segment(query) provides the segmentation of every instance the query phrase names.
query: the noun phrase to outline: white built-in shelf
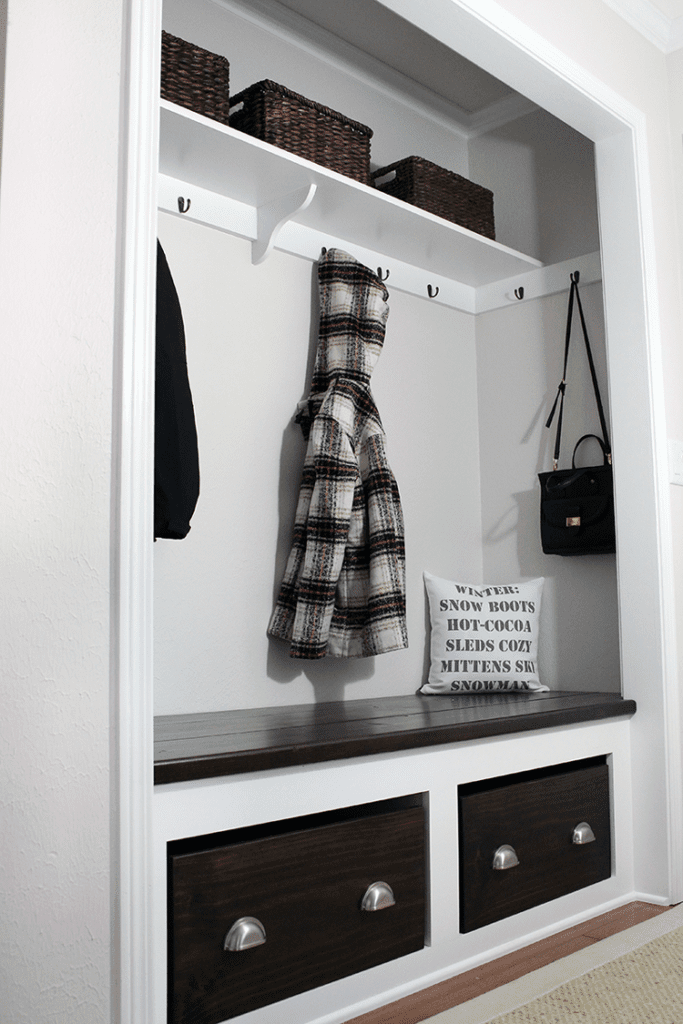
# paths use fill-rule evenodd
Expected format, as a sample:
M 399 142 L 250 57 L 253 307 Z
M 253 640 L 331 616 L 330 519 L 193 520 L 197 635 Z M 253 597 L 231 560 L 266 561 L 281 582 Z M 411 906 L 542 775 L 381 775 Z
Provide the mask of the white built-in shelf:
M 595 253 L 557 271 L 557 289 L 540 261 L 332 171 L 164 100 L 160 101 L 159 208 L 251 238 L 253 263 L 260 263 L 274 247 L 316 260 L 322 247 L 343 247 L 368 266 L 390 271 L 389 287 L 426 295 L 428 284 L 437 301 L 473 313 L 515 302 L 514 290 L 523 287 L 528 298 L 568 287 L 568 269 L 582 269 L 582 280 L 597 279 Z M 179 214 L 178 198 L 190 203 L 186 213 Z

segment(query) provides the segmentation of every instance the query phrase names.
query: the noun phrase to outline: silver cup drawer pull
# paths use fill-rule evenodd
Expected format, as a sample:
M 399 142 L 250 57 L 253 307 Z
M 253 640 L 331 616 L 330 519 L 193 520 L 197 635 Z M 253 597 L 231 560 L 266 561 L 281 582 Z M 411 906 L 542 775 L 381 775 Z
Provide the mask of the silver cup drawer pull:
M 240 952 L 266 943 L 266 933 L 263 925 L 257 918 L 245 916 L 235 921 L 225 936 L 224 949 L 231 952 Z
M 395 897 L 391 887 L 387 882 L 379 881 L 370 885 L 366 891 L 361 902 L 361 910 L 372 912 L 386 909 L 395 905 Z
M 594 842 L 596 838 L 590 825 L 585 821 L 579 823 L 574 829 L 572 837 L 572 843 L 581 845 Z
M 492 866 L 494 870 L 507 870 L 520 864 L 516 852 L 512 846 L 505 844 L 497 849 L 494 854 Z

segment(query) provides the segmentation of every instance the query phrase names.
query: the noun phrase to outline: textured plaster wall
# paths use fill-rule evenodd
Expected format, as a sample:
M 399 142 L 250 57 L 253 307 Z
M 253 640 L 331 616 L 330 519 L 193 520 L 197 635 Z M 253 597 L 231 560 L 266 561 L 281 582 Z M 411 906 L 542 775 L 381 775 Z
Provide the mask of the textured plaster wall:
M 0 634 L 0 1021 L 4 1024 L 104 1024 L 110 1017 L 109 566 L 111 393 L 118 157 L 119 76 L 122 3 L 93 4 L 85 0 L 9 0 L 7 66 L 0 202 L 0 335 L 3 355 L 0 379 L 0 448 L 2 452 Z

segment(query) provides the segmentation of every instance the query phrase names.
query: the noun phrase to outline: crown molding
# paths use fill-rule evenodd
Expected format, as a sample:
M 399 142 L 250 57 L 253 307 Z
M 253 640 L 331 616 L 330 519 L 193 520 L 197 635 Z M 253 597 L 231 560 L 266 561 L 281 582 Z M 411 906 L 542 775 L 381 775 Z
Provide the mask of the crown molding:
M 683 48 L 683 16 L 680 16 L 673 20 L 671 28 L 671 44 L 669 50 L 666 52 L 672 52 Z
M 474 138 L 503 126 L 539 109 L 535 103 L 518 93 L 511 94 L 494 103 L 474 113 L 466 115 L 465 130 L 468 139 Z
M 618 14 L 642 35 L 657 47 L 664 53 L 669 53 L 683 47 L 683 17 L 669 18 L 649 0 L 603 0 L 603 2 Z

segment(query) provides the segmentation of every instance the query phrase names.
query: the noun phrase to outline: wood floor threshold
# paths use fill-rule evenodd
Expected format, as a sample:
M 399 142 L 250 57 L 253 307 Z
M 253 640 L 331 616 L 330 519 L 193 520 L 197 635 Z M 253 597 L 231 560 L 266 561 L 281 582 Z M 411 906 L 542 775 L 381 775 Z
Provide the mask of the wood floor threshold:
M 670 907 L 638 902 L 632 902 L 580 924 L 407 997 L 348 1021 L 347 1024 L 417 1024 L 452 1007 L 461 1004 L 641 922 L 671 909 Z

